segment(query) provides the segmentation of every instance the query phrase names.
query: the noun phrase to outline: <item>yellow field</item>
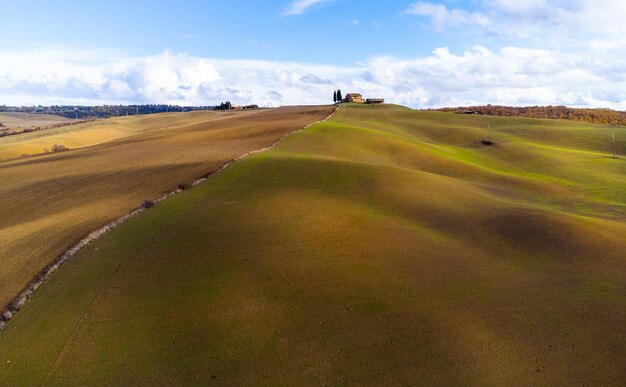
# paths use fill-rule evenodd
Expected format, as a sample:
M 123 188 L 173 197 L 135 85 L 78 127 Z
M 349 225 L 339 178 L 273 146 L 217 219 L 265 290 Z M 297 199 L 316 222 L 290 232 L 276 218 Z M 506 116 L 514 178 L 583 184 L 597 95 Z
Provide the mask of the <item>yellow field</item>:
M 13 158 L 21 156 L 43 153 L 45 149 L 50 150 L 56 144 L 72 149 L 92 145 L 149 131 L 170 128 L 177 128 L 202 122 L 232 117 L 236 113 L 226 112 L 200 111 L 183 113 L 165 113 L 149 115 L 116 117 L 79 124 L 0 138 L 0 160 Z M 238 117 L 251 113 L 249 112 L 237 112 Z

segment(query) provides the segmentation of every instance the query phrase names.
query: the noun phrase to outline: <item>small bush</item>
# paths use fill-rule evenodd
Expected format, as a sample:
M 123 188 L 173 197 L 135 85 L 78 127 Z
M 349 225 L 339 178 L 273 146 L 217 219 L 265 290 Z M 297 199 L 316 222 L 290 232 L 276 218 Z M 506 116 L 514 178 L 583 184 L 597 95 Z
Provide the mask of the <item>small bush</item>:
M 54 144 L 51 149 L 52 152 L 60 152 L 69 150 L 70 149 L 64 146 L 65 145 L 58 144 Z
M 152 208 L 155 204 L 156 203 L 152 200 L 149 199 L 145 200 L 144 200 L 141 206 L 142 207 L 145 209 L 147 209 Z
M 10 305 L 10 310 L 14 313 L 20 310 L 24 305 L 26 301 L 26 299 L 22 296 L 20 295 L 18 298 L 13 300 Z

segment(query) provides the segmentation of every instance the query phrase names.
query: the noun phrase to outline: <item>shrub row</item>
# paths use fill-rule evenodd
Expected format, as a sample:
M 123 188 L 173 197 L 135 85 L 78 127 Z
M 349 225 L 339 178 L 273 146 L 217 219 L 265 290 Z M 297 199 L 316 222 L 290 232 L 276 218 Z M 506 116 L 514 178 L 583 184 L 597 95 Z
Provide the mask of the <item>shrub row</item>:
M 0 332 L 5 327 L 7 322 L 23 307 L 26 302 L 41 285 L 68 259 L 75 255 L 81 249 L 92 242 L 98 239 L 107 232 L 117 227 L 130 218 L 140 213 L 153 206 L 156 201 L 149 200 L 145 200 L 140 207 L 130 213 L 125 215 L 93 232 L 68 249 L 54 260 L 54 261 L 40 272 L 31 283 L 7 304 L 0 314 Z

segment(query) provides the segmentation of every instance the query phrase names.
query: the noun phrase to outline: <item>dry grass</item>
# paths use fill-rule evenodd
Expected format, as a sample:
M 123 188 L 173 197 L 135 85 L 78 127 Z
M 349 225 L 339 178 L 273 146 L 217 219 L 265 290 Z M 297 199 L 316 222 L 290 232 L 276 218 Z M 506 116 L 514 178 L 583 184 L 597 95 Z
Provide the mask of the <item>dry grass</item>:
M 14 130 L 15 129 L 25 129 L 33 127 L 47 127 L 47 126 L 65 123 L 70 123 L 76 120 L 60 116 L 44 114 L 37 114 L 13 112 L 0 112 L 0 121 L 6 128 Z

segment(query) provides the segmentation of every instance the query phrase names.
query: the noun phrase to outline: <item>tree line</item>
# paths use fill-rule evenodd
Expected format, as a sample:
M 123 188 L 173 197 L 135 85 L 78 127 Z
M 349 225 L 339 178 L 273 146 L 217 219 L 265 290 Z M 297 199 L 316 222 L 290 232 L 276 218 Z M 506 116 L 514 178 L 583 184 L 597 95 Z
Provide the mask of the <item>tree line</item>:
M 546 119 L 562 119 L 588 123 L 626 126 L 626 112 L 607 109 L 579 108 L 572 108 L 564 106 L 542 106 L 516 107 L 493 105 L 486 105 L 484 106 L 476 106 L 449 108 L 433 109 L 438 111 L 451 112 L 467 114 L 477 114 L 495 116 L 501 116 L 524 117 Z
M 32 106 L 24 106 L 18 107 L 12 106 L 0 105 L 0 112 L 18 112 L 36 114 L 49 114 L 61 116 L 68 118 L 80 119 L 99 118 L 106 118 L 116 116 L 172 112 L 203 110 L 213 110 L 216 106 L 187 106 L 160 104 L 144 104 L 142 105 L 112 105 L 92 106 L 72 105 Z
M 218 104 L 220 105 L 215 106 L 213 110 L 240 110 L 255 109 L 259 109 L 259 106 L 255 104 L 248 105 L 242 106 L 237 106 L 233 104 L 229 101 L 228 101 Z
M 343 98 L 341 90 L 335 90 L 333 95 L 333 99 L 334 103 L 338 103 L 343 101 Z

